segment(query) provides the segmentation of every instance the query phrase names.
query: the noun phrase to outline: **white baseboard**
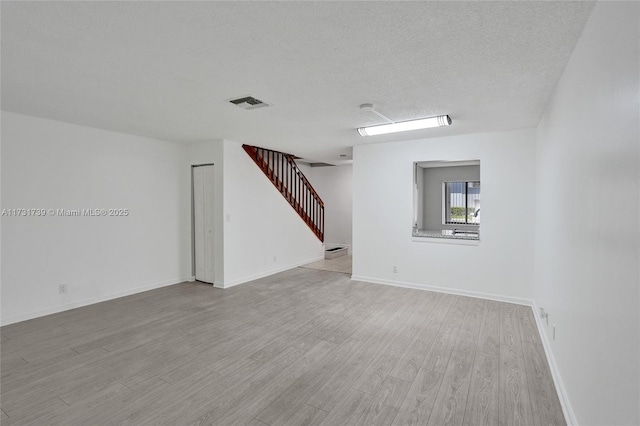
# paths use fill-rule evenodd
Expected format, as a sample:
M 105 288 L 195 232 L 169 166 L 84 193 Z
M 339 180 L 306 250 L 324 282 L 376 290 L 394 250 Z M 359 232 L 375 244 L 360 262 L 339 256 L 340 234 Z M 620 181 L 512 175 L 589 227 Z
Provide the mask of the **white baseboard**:
M 532 306 L 532 300 L 508 296 L 498 295 L 494 294 L 442 287 L 418 283 L 405 282 L 392 280 L 387 280 L 361 276 L 352 275 L 351 281 L 352 280 L 399 287 L 417 289 L 464 296 L 479 298 L 528 306 Z
M 542 320 L 539 315 L 539 308 L 534 299 L 532 307 L 534 311 L 534 315 L 538 329 L 539 334 L 540 334 L 547 359 L 562 408 L 566 421 L 568 426 L 578 425 L 576 417 L 568 396 L 567 392 L 561 377 L 560 372 L 554 357 Z
M 299 266 L 318 261 L 323 260 L 325 256 L 321 256 L 297 262 L 284 266 L 280 267 L 237 279 L 229 281 L 225 281 L 222 285 L 217 284 L 213 285 L 217 288 L 228 288 L 249 282 L 272 275 L 281 272 L 295 268 Z
M 80 300 L 50 307 L 44 309 L 25 313 L 7 318 L 3 318 L 0 325 L 4 326 L 36 318 L 61 312 L 106 301 L 159 288 L 185 282 L 191 279 L 186 277 L 134 288 L 113 293 L 97 297 Z

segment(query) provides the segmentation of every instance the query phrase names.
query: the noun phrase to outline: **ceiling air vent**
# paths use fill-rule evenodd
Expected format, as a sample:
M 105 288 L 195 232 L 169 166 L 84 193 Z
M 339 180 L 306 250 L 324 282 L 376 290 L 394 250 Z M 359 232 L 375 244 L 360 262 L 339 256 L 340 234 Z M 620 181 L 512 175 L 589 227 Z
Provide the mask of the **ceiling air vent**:
M 249 110 L 269 106 L 268 104 L 262 101 L 251 96 L 245 96 L 239 98 L 228 100 L 233 104 L 244 109 Z

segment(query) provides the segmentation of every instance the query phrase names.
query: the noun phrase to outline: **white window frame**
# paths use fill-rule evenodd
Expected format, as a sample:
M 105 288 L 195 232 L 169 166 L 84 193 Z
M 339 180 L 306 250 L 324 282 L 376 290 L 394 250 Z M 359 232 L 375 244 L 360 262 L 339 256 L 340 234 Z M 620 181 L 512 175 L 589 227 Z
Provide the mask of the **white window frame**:
M 452 183 L 465 183 L 465 206 L 468 201 L 468 195 L 466 192 L 468 188 L 468 183 L 472 182 L 480 184 L 482 182 L 479 180 L 450 180 L 448 181 L 442 181 L 442 224 L 449 226 L 455 226 L 472 227 L 479 228 L 480 223 L 469 223 L 447 222 L 447 212 L 449 204 L 447 199 L 446 188 L 447 184 Z M 468 211 L 468 205 L 465 211 Z M 466 220 L 466 212 L 465 214 L 465 222 Z

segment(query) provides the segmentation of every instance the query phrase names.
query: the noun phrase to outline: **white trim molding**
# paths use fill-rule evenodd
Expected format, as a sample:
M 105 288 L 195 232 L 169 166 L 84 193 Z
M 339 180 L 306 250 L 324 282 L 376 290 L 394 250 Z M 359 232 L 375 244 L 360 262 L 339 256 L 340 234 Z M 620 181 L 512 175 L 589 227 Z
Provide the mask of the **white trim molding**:
M 262 278 L 281 272 L 283 272 L 295 268 L 299 266 L 318 261 L 323 260 L 325 256 L 321 256 L 287 265 L 256 274 L 225 282 L 221 284 L 214 284 L 214 287 L 226 289 L 238 285 L 243 284 Z
M 532 306 L 532 300 L 521 298 L 465 290 L 447 288 L 419 283 L 404 282 L 400 281 L 379 279 L 375 278 L 353 275 L 351 279 L 352 280 L 399 287 L 416 289 L 437 292 L 485 299 L 516 304 L 530 306 Z
M 539 308 L 534 299 L 533 301 L 532 308 L 534 311 L 534 315 L 538 329 L 554 383 L 567 424 L 567 426 L 577 426 L 578 424 L 575 414 L 571 404 L 558 367 L 553 354 L 542 320 L 539 315 Z
M 65 311 L 127 296 L 167 286 L 178 284 L 184 282 L 190 281 L 192 277 L 185 277 L 176 279 L 129 289 L 97 297 L 84 299 L 50 307 L 41 310 L 24 313 L 19 315 L 2 319 L 0 325 L 4 326 Z

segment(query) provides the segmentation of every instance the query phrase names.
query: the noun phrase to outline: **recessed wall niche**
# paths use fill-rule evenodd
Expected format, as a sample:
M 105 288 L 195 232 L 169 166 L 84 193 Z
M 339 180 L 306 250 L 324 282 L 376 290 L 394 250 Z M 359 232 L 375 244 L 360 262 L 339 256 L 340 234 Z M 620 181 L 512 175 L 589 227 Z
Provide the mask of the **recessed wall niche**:
M 481 191 L 480 170 L 480 160 L 462 160 L 448 161 L 430 161 L 414 162 L 414 208 L 412 236 L 416 237 L 473 240 L 479 240 L 481 216 L 480 199 Z

